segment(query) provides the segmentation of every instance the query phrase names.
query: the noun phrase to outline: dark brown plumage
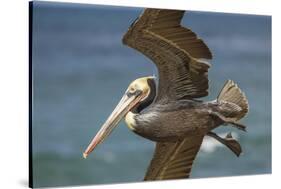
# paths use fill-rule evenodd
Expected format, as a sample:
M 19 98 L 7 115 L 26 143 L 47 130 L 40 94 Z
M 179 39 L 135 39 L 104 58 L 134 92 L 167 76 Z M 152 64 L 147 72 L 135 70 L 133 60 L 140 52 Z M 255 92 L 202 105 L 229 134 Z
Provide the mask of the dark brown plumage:
M 228 80 L 215 101 L 205 102 L 195 99 L 208 95 L 208 70 L 211 65 L 205 61 L 212 58 L 212 54 L 207 46 L 202 40 L 198 38 L 194 32 L 180 25 L 181 20 L 185 11 L 157 9 L 146 9 L 136 21 L 132 24 L 123 38 L 123 43 L 137 50 L 148 57 L 156 64 L 159 73 L 158 87 L 154 77 L 149 77 L 139 78 L 131 83 L 120 102 L 90 144 L 84 154 L 84 158 L 100 143 L 108 136 L 123 116 L 129 128 L 138 135 L 156 142 L 156 149 L 145 176 L 144 180 L 156 180 L 186 178 L 190 176 L 192 165 L 202 143 L 204 136 L 209 135 L 225 145 L 239 157 L 242 150 L 240 144 L 229 133 L 224 139 L 211 131 L 215 128 L 223 124 L 230 124 L 241 130 L 245 130 L 245 126 L 237 122 L 245 116 L 248 111 L 248 103 L 244 94 L 233 81 Z
M 197 38 L 196 34 L 190 30 L 181 26 L 180 23 L 185 11 L 153 9 L 146 9 L 130 28 L 123 38 L 123 43 L 139 51 L 151 59 L 157 66 L 159 74 L 159 82 L 158 93 L 156 101 L 160 99 L 166 98 L 170 100 L 176 100 L 184 98 L 193 98 L 202 97 L 208 95 L 208 69 L 211 65 L 199 59 L 212 59 L 212 54 L 206 45 L 202 40 Z
M 163 180 L 170 179 L 189 178 L 193 162 L 197 153 L 199 150 L 204 136 L 191 136 L 193 137 L 188 137 L 183 140 L 176 142 L 157 142 L 153 158 L 149 166 L 146 174 L 144 180 Z

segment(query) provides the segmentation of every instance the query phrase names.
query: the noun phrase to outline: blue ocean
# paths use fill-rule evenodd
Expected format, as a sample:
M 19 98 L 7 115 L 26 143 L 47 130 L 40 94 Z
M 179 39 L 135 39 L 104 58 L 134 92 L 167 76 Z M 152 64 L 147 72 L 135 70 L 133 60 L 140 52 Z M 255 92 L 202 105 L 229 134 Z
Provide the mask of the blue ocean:
M 123 35 L 134 20 L 142 12 L 143 8 L 133 8 L 42 2 L 33 2 L 32 55 L 33 96 L 32 107 L 32 134 L 33 182 L 35 187 L 104 184 L 131 182 L 138 182 L 142 180 L 154 150 L 154 143 L 134 134 L 121 122 L 111 135 L 85 160 L 81 155 L 93 137 L 116 105 L 131 81 L 140 77 L 158 74 L 154 64 L 147 58 L 133 49 L 123 46 L 121 40 Z M 223 126 L 215 131 L 223 136 L 227 132 L 231 131 L 241 144 L 243 149 L 243 154 L 238 158 L 228 149 L 220 145 L 215 141 L 207 137 L 194 163 L 191 178 L 217 177 L 260 174 L 270 174 L 272 170 L 271 125 L 272 125 L 271 112 L 271 17 L 265 16 L 230 14 L 187 11 L 183 20 L 182 25 L 191 29 L 208 45 L 214 55 L 209 72 L 210 95 L 202 100 L 211 100 L 215 99 L 226 80 L 231 79 L 236 82 L 248 97 L 250 108 L 248 116 L 240 121 L 247 126 L 247 133 L 228 127 Z

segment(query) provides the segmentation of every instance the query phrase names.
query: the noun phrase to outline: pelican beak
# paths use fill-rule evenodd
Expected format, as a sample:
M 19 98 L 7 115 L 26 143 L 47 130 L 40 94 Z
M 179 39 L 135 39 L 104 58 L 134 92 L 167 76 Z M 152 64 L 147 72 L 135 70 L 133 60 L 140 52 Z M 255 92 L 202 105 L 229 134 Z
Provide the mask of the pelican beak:
M 96 146 L 102 142 L 113 130 L 125 115 L 137 104 L 142 100 L 143 96 L 141 91 L 137 90 L 134 94 L 130 94 L 126 93 L 125 94 L 120 101 L 114 110 L 103 125 L 91 142 L 83 154 L 83 156 L 85 159 L 88 155 L 88 154 L 92 152 Z

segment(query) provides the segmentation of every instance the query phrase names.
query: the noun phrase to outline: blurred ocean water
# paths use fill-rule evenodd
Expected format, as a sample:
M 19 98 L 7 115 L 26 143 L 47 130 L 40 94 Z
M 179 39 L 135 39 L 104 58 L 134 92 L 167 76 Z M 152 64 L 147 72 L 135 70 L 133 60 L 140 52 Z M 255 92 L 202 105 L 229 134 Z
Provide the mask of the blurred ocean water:
M 141 181 L 151 158 L 154 148 L 154 143 L 131 133 L 122 121 L 111 136 L 91 154 L 86 161 L 82 157 L 83 151 L 117 103 L 130 82 L 139 77 L 157 74 L 157 69 L 151 61 L 134 50 L 122 45 L 121 39 L 128 27 L 140 13 L 143 9 L 118 7 L 38 2 L 34 3 L 33 16 L 33 41 L 32 45 L 33 79 L 33 137 L 33 178 L 35 187 L 100 184 Z M 247 117 L 241 121 L 248 126 L 247 133 L 238 132 L 230 127 L 223 127 L 216 130 L 219 134 L 229 131 L 234 131 L 241 143 L 244 152 L 242 156 L 238 158 L 231 153 L 228 149 L 218 146 L 216 142 L 208 138 L 209 145 L 205 144 L 196 159 L 193 169 L 192 178 L 196 178 L 271 173 L 271 17 L 262 16 L 199 12 L 187 12 L 181 24 L 190 28 L 206 42 L 214 55 L 209 72 L 210 86 L 210 96 L 203 100 L 214 100 L 227 79 L 233 79 L 248 96 L 250 107 L 250 111 Z

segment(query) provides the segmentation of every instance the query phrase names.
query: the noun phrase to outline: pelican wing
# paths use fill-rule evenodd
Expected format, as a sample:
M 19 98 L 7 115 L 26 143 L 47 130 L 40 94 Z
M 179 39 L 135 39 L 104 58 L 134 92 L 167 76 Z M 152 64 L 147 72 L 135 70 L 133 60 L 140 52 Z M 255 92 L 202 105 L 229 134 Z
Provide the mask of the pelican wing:
M 209 49 L 203 41 L 197 37 L 195 33 L 188 29 L 181 26 L 180 23 L 184 14 L 184 11 L 175 10 L 153 9 L 146 9 L 141 15 L 131 26 L 123 38 L 123 43 L 139 51 L 151 59 L 157 66 L 159 74 L 159 82 L 158 93 L 156 101 L 164 98 L 173 100 L 187 98 L 189 99 L 201 97 L 208 95 L 208 78 L 207 73 L 210 66 L 204 59 L 211 59 L 212 55 Z
M 193 162 L 199 150 L 203 140 L 203 136 L 193 136 L 195 137 L 190 137 L 180 141 L 172 143 L 166 142 L 160 142 L 156 143 L 156 147 L 153 158 L 151 161 L 144 180 L 161 180 L 172 179 L 189 178 Z

